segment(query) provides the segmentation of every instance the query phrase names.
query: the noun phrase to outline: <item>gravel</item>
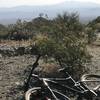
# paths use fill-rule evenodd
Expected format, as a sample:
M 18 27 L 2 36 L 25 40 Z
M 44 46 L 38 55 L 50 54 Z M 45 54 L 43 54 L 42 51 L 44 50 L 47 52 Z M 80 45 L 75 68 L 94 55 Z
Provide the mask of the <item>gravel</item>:
M 23 87 L 24 81 L 26 77 L 25 72 L 28 66 L 33 64 L 34 60 L 34 57 L 30 55 L 25 55 L 21 56 L 9 57 L 4 57 L 0 58 L 0 100 L 21 100 L 17 98 L 19 98 L 22 97 L 23 93 Z

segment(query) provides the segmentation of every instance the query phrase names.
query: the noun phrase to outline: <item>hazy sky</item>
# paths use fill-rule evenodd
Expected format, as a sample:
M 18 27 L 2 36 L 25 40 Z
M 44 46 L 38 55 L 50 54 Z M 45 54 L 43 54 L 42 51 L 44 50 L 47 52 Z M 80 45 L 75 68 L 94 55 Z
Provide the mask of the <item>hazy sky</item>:
M 99 3 L 100 5 L 100 0 L 0 0 L 0 7 L 11 7 L 23 5 L 50 5 L 60 3 L 66 1 L 74 1 L 87 2 Z

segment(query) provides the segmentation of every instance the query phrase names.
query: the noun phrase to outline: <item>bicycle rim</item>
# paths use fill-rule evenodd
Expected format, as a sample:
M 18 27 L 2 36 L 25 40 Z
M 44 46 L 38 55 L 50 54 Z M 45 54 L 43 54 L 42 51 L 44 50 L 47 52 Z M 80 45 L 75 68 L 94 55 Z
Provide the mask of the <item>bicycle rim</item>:
M 28 90 L 25 95 L 25 100 L 55 100 L 53 98 L 49 96 L 48 98 L 48 95 L 46 96 L 47 95 L 43 96 L 41 94 L 40 92 L 40 94 L 36 95 L 37 93 L 38 92 L 40 91 L 41 93 L 41 88 L 42 87 L 35 87 L 33 88 Z M 61 93 L 55 90 L 52 90 L 55 95 L 58 99 L 59 100 L 70 100 L 68 97 Z M 33 95 L 31 95 L 32 93 Z M 32 97 L 31 98 L 31 96 L 32 96 Z M 35 99 L 35 97 L 36 97 L 36 98 Z M 34 94 L 35 94 L 35 95 L 34 95 Z

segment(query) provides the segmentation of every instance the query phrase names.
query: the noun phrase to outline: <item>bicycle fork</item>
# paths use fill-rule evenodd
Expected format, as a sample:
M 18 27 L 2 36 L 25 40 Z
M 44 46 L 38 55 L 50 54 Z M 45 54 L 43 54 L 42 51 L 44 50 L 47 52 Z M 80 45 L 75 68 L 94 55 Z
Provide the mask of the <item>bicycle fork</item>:
M 49 86 L 47 82 L 46 83 L 45 79 L 43 79 L 43 82 L 47 89 L 48 89 L 52 96 L 55 100 L 59 100 L 55 95 L 52 90 Z

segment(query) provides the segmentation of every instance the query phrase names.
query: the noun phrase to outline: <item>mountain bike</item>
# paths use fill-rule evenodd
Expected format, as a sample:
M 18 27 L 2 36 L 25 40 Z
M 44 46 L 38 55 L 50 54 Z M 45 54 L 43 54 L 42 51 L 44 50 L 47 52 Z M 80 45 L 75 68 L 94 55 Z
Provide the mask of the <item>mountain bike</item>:
M 32 73 L 35 67 L 36 68 L 38 65 L 38 63 L 40 56 L 38 56 L 36 61 L 33 65 L 33 67 L 29 76 L 26 84 L 25 99 L 28 100 L 72 100 L 71 96 L 75 97 L 73 96 L 75 95 L 76 100 L 100 100 L 100 75 L 95 75 L 91 74 L 90 76 L 90 74 L 84 75 L 81 77 L 81 80 L 76 82 L 64 68 L 59 70 L 59 72 L 63 73 L 67 76 L 64 78 L 40 78 L 39 76 Z M 90 88 L 88 84 L 87 83 L 87 82 L 94 83 L 94 82 L 98 82 L 99 84 L 93 88 Z M 29 81 L 33 80 L 32 81 L 32 82 Z M 73 100 L 75 100 L 74 98 Z M 90 78 L 92 79 L 89 79 Z

